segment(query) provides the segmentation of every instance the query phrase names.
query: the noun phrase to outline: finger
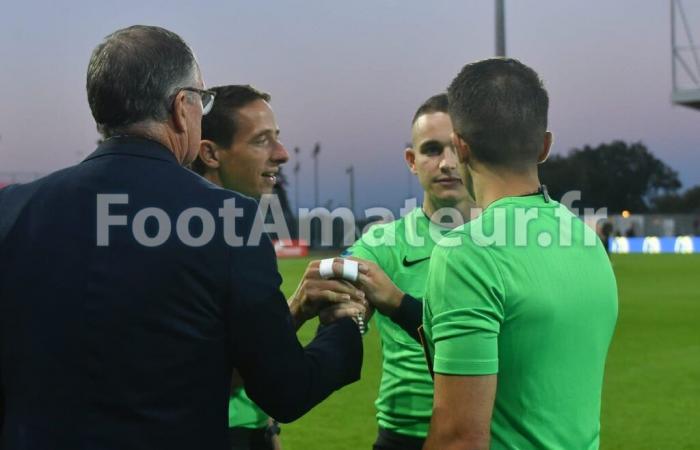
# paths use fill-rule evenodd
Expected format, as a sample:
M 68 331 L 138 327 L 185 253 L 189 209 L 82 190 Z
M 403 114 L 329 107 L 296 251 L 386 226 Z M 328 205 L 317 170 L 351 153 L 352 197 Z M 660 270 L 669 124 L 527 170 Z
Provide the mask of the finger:
M 342 280 L 330 280 L 316 279 L 310 280 L 305 280 L 304 287 L 305 292 L 309 294 L 317 293 L 320 291 L 333 291 L 340 294 L 346 294 L 350 296 L 352 300 L 359 301 L 363 300 L 365 297 L 365 292 L 357 288 L 353 285 Z
M 353 284 L 343 280 L 324 280 L 322 286 L 319 282 L 319 288 L 327 290 L 330 290 L 350 295 L 354 300 L 359 301 L 363 300 L 366 296 L 363 290 L 359 289 Z
M 332 269 L 334 279 L 335 278 L 341 278 L 353 282 L 357 281 L 357 276 L 359 272 L 359 264 L 356 260 L 340 258 L 335 258 L 330 266 Z M 323 269 L 322 271 L 321 271 L 323 276 Z
M 331 290 L 322 290 L 317 292 L 315 301 L 325 301 L 329 303 L 358 303 L 356 302 L 352 302 L 352 298 L 349 294 L 341 293 L 336 292 Z
M 362 299 L 367 297 L 367 294 L 363 291 L 361 287 L 357 286 L 358 282 L 356 280 L 353 284 L 347 280 L 332 280 L 348 288 L 349 290 L 345 292 L 347 292 L 354 297 Z
M 308 265 L 304 275 L 304 279 L 320 279 L 325 280 L 337 278 L 342 278 L 343 268 L 343 262 L 341 258 L 333 259 L 329 258 L 327 259 L 314 261 Z
M 334 257 L 332 266 L 333 272 L 333 274 L 335 278 L 343 278 L 343 276 L 344 262 L 342 258 L 335 258 Z
M 369 273 L 370 269 L 370 267 L 368 263 L 368 261 L 353 256 L 349 256 L 345 259 L 349 259 L 358 262 L 358 270 L 360 274 L 364 273 L 365 274 Z
M 304 272 L 304 276 L 302 277 L 306 278 L 308 277 L 310 273 L 318 273 L 318 269 L 320 264 L 320 260 L 313 260 L 311 261 L 310 261 L 306 268 Z
M 325 308 L 319 312 L 319 319 L 323 324 L 329 323 L 344 317 L 354 317 L 358 315 L 364 315 L 366 311 L 364 308 L 360 308 L 355 304 L 342 303 Z
M 358 276 L 357 284 L 361 287 L 370 288 L 372 288 L 374 284 L 372 278 L 367 275 L 360 273 Z
M 327 258 L 320 261 L 319 267 L 319 271 L 321 278 L 328 279 L 338 277 L 338 271 L 334 266 L 338 264 L 338 263 L 342 264 L 342 261 L 338 262 L 336 258 Z
M 363 315 L 367 312 L 366 308 L 359 304 L 351 302 L 342 302 L 340 303 L 332 304 L 325 307 L 320 310 L 320 312 L 325 312 L 323 311 L 334 313 L 339 312 L 343 312 L 343 314 L 363 314 Z
M 308 267 L 304 275 L 304 279 L 312 279 L 317 280 L 322 279 L 318 265 L 315 267 Z

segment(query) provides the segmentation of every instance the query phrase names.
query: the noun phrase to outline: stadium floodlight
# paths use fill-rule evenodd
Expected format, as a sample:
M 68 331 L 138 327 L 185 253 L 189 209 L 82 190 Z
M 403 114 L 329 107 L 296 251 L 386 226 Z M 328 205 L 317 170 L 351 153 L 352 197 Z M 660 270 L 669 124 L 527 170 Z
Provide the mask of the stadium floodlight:
M 300 208 L 299 189 L 299 178 L 300 166 L 299 155 L 300 151 L 299 147 L 294 147 L 295 158 L 296 162 L 293 170 L 295 179 L 295 206 L 297 210 Z
M 346 172 L 349 176 L 350 187 L 349 185 L 350 193 L 350 209 L 353 214 L 355 214 L 355 198 L 354 167 L 355 166 L 351 165 L 346 169 Z
M 674 104 L 700 109 L 700 46 L 695 44 L 689 23 L 697 23 L 688 19 L 688 14 L 681 0 L 670 0 L 671 14 L 672 91 L 671 99 Z
M 505 0 L 495 0 L 495 56 L 500 57 L 506 57 L 505 25 Z
M 312 152 L 312 156 L 314 160 L 314 207 L 318 207 L 320 202 L 319 197 L 319 184 L 318 161 L 318 156 L 321 150 L 320 143 L 317 142 L 314 147 Z

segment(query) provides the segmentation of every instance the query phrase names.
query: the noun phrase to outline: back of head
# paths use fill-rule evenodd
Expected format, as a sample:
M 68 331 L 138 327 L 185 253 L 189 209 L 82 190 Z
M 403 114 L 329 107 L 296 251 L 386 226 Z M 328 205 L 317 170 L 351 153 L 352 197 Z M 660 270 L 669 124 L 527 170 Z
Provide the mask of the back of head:
M 547 129 L 548 95 L 537 73 L 529 67 L 514 59 L 495 58 L 468 64 L 463 68 L 448 88 L 449 110 L 455 132 L 469 145 L 473 158 L 484 164 L 516 170 L 521 170 L 537 163 L 543 148 L 544 137 Z
M 236 117 L 236 111 L 257 100 L 270 101 L 271 97 L 268 93 L 260 91 L 249 85 L 227 85 L 214 87 L 209 90 L 216 92 L 216 100 L 210 112 L 202 118 L 202 125 L 201 134 L 202 140 L 210 140 L 220 147 L 227 148 L 231 146 L 239 127 Z M 200 175 L 204 174 L 206 167 L 198 157 L 193 162 L 190 168 Z
M 108 36 L 93 51 L 87 71 L 87 91 L 90 108 L 100 133 L 106 138 L 123 133 L 131 125 L 143 122 L 163 122 L 167 120 L 171 105 L 171 97 L 179 87 L 194 86 L 199 76 L 197 63 L 192 50 L 178 35 L 160 27 L 137 25 L 116 31 Z

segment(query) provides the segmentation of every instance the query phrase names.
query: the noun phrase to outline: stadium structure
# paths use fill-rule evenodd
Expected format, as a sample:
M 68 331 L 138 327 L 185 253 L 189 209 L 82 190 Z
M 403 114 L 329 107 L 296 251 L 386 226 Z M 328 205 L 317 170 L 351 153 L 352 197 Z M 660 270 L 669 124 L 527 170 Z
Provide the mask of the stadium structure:
M 699 22 L 697 16 L 700 12 L 698 8 L 690 11 L 686 10 L 682 0 L 670 0 L 671 17 L 672 92 L 671 97 L 672 103 L 700 110 L 700 46 L 696 45 L 694 41 L 690 24 Z

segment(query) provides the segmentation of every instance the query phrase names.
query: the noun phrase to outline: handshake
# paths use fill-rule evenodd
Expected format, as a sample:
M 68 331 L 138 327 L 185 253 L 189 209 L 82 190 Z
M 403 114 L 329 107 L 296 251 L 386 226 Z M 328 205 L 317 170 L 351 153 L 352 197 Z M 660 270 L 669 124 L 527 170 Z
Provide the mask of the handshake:
M 321 324 L 327 324 L 344 317 L 349 317 L 356 321 L 362 330 L 369 320 L 375 309 L 386 315 L 390 315 L 399 307 L 404 294 L 391 280 L 378 265 L 370 261 L 351 257 L 347 258 L 333 258 L 311 261 L 307 267 L 302 279 L 294 293 L 288 301 L 289 308 L 297 329 L 310 319 L 318 315 Z

